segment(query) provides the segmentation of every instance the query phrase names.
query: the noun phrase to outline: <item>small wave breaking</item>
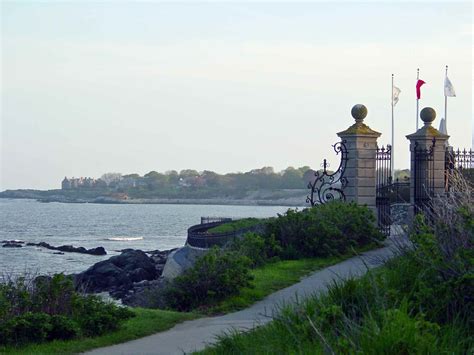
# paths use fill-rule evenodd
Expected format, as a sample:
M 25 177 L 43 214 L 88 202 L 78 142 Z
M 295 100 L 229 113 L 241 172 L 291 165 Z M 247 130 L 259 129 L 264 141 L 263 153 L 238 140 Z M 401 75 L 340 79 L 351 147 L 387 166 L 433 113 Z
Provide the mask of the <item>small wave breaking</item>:
M 145 238 L 141 237 L 109 237 L 111 238 L 106 238 L 106 240 L 111 241 L 131 241 L 142 240 Z

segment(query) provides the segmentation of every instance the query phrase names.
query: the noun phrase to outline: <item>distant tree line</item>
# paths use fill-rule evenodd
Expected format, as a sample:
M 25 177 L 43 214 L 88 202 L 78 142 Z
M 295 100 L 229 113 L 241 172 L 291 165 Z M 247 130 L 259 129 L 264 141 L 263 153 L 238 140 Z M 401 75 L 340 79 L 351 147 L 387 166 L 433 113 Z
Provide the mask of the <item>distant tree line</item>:
M 98 181 L 104 182 L 99 185 L 101 190 L 112 192 L 126 193 L 128 196 L 137 198 L 144 197 L 179 196 L 188 195 L 197 197 L 204 196 L 219 196 L 244 194 L 249 191 L 258 190 L 299 189 L 305 189 L 308 183 L 314 176 L 315 171 L 308 166 L 304 166 L 299 168 L 289 167 L 277 173 L 272 167 L 264 167 L 244 172 L 221 174 L 207 170 L 199 172 L 191 169 L 186 169 L 179 172 L 172 170 L 162 173 L 155 171 L 151 171 L 142 176 L 136 173 L 129 174 L 109 173 L 103 174 Z

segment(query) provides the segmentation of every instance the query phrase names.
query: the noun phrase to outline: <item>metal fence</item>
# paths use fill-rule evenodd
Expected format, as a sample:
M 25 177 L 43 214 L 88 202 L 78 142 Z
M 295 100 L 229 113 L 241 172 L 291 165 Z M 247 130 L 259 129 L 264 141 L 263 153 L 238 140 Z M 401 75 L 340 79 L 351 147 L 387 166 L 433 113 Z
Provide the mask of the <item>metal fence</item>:
M 248 232 L 255 232 L 261 229 L 262 225 L 260 224 L 237 230 L 223 233 L 208 233 L 208 230 L 233 220 L 232 218 L 222 218 L 222 220 L 208 223 L 203 223 L 193 226 L 188 229 L 186 245 L 199 248 L 210 248 L 214 246 L 218 246 L 221 247 L 238 237 Z
M 459 148 L 456 150 L 452 150 L 450 155 L 452 158 L 453 166 L 454 168 L 459 170 L 468 169 L 474 169 L 474 152 L 471 148 L 470 150 L 465 149 L 461 150 Z M 448 147 L 448 151 L 450 150 Z
M 458 148 L 457 150 L 452 147 L 447 147 L 445 155 L 445 189 L 448 193 L 451 189 L 451 184 L 452 186 L 451 177 L 455 171 L 462 174 L 462 176 L 473 183 L 474 183 L 474 152 L 471 148 L 470 150 L 464 149 L 462 150 Z
M 218 217 L 208 216 L 206 217 L 201 217 L 201 224 L 205 224 L 219 222 L 229 222 L 235 219 L 228 217 Z

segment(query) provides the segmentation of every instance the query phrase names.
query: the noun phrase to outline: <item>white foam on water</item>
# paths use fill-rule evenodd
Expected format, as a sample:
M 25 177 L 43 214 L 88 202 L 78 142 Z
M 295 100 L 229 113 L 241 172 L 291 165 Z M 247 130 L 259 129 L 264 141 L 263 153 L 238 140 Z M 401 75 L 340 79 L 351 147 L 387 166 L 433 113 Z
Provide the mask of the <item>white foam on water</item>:
M 111 238 L 106 238 L 106 240 L 111 241 L 131 241 L 142 240 L 145 238 L 141 237 L 109 237 Z

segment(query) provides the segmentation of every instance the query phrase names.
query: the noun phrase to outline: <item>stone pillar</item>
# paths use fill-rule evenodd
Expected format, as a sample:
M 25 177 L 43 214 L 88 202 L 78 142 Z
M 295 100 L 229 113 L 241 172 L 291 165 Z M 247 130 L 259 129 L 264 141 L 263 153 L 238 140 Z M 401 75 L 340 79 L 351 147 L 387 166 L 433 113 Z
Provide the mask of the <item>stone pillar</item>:
M 445 194 L 445 155 L 446 143 L 449 137 L 449 136 L 442 133 L 432 126 L 432 122 L 436 119 L 436 113 L 434 109 L 429 107 L 427 107 L 421 110 L 420 115 L 421 120 L 424 122 L 424 126 L 414 133 L 406 136 L 410 141 L 410 205 L 411 205 L 409 214 L 412 218 L 414 214 L 415 196 L 415 178 L 416 174 L 415 169 L 415 146 L 419 149 L 429 149 L 433 146 L 433 185 L 435 195 Z M 417 169 L 426 169 L 429 167 L 418 164 Z M 418 172 L 418 174 L 426 174 L 426 172 Z M 434 145 L 432 144 L 435 138 Z
M 358 104 L 352 108 L 351 113 L 356 123 L 343 131 L 336 134 L 344 141 L 347 148 L 347 155 L 348 159 L 345 172 L 348 183 L 344 191 L 347 201 L 353 201 L 359 204 L 366 205 L 376 213 L 376 160 L 377 138 L 382 134 L 375 131 L 362 122 L 367 115 L 367 108 L 363 105 Z

